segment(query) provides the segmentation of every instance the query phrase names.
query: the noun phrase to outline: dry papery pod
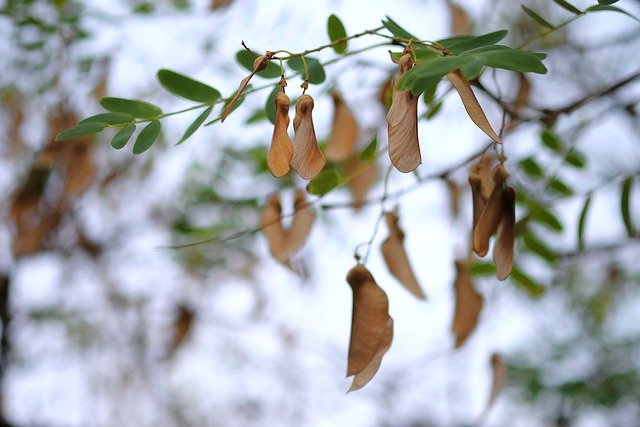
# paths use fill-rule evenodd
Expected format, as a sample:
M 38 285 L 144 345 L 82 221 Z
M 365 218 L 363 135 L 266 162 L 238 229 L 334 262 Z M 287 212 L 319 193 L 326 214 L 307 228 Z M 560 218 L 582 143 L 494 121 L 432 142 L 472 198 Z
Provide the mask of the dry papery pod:
M 289 97 L 283 92 L 279 92 L 276 96 L 274 101 L 276 112 L 276 116 L 273 134 L 271 144 L 267 156 L 267 163 L 270 171 L 274 177 L 281 177 L 288 173 L 293 154 L 293 145 L 288 134 L 288 128 L 290 121 L 288 113 L 290 104 Z
M 353 153 L 358 137 L 358 124 L 352 112 L 345 102 L 338 91 L 332 89 L 331 94 L 334 105 L 334 112 L 331 132 L 325 152 L 326 158 L 331 161 L 338 162 L 344 161 Z
M 491 126 L 471 87 L 470 83 L 462 74 L 459 69 L 449 73 L 446 76 L 460 96 L 464 107 L 472 121 L 488 136 L 495 142 L 500 144 L 501 140 Z
M 312 113 L 314 106 L 314 100 L 310 95 L 304 94 L 298 98 L 296 106 L 296 114 L 294 118 L 294 130 L 295 134 L 293 146 L 293 155 L 291 163 L 291 167 L 304 179 L 311 179 L 318 175 L 325 165 L 326 161 L 318 146 L 317 140 L 313 123 Z
M 353 305 L 351 334 L 348 355 L 347 377 L 355 375 L 350 391 L 361 388 L 375 375 L 380 365 L 382 358 L 390 346 L 393 335 L 393 321 L 388 312 L 389 305 L 386 293 L 378 286 L 370 272 L 363 265 L 359 264 L 350 270 L 347 276 L 347 281 L 353 291 Z
M 362 161 L 358 153 L 353 153 L 350 157 L 344 164 L 344 169 L 345 175 L 352 177 L 346 182 L 353 197 L 353 207 L 357 210 L 361 208 L 364 204 L 369 190 L 376 181 L 378 175 L 377 164 L 375 161 Z
M 258 56 L 254 61 L 253 67 L 253 71 L 247 76 L 243 78 L 235 95 L 224 110 L 221 115 L 221 121 L 222 123 L 231 112 L 237 101 L 242 95 L 247 85 L 253 76 L 257 73 L 265 69 L 269 63 L 269 61 L 273 55 L 273 52 L 268 52 L 264 55 Z
M 479 315 L 483 306 L 483 298 L 476 290 L 470 276 L 467 263 L 457 259 L 455 262 L 456 275 L 454 283 L 455 299 L 455 308 L 452 329 L 455 339 L 455 348 L 461 347 L 476 327 Z
M 410 53 L 404 53 L 399 60 L 399 69 L 394 78 L 393 83 L 393 91 L 392 104 L 387 115 L 388 129 L 388 139 L 389 155 L 392 163 L 400 172 L 407 173 L 416 169 L 421 163 L 421 157 L 418 136 L 418 120 L 417 107 L 418 97 L 413 95 L 410 90 L 401 91 L 396 89 L 399 80 L 413 65 L 413 60 Z
M 306 202 L 303 190 L 296 190 L 294 205 L 295 211 L 289 228 L 285 229 L 282 224 L 282 209 L 279 195 L 275 194 L 271 195 L 265 204 L 262 210 L 261 221 L 261 229 L 268 241 L 270 252 L 274 258 L 286 265 L 288 265 L 290 257 L 301 247 L 309 235 L 315 220 L 315 214 Z
M 480 180 L 481 184 L 480 189 L 485 202 L 488 200 L 493 189 L 493 184 L 491 176 L 491 172 L 497 160 L 494 156 L 488 154 L 482 156 L 478 162 L 472 166 L 471 170 L 471 174 L 477 176 Z
M 502 165 L 498 164 L 492 172 L 492 178 L 494 185 L 492 192 L 483 210 L 473 231 L 473 250 L 478 256 L 483 257 L 487 254 L 489 247 L 489 240 L 496 230 L 501 221 L 503 209 L 502 204 L 502 194 L 508 174 Z
M 390 234 L 380 247 L 386 264 L 389 270 L 396 279 L 410 292 L 416 297 L 420 299 L 426 299 L 424 292 L 417 280 L 410 264 L 409 259 L 403 244 L 405 236 L 403 231 L 398 224 L 399 220 L 398 215 L 392 212 L 387 212 L 384 216 Z
M 515 230 L 515 208 L 516 196 L 515 191 L 512 187 L 507 187 L 502 191 L 501 200 L 502 209 L 501 218 L 497 231 L 497 235 L 493 250 L 493 258 L 496 270 L 496 277 L 500 280 L 504 280 L 508 277 L 512 270 L 514 252 Z

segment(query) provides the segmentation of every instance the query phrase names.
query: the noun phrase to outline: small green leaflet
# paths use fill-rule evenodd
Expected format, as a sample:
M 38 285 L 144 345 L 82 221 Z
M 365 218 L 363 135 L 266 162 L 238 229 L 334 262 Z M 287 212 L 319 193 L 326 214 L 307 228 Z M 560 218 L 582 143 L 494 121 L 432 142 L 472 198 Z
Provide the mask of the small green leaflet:
M 521 7 L 526 14 L 540 25 L 547 28 L 552 29 L 554 28 L 554 26 L 537 13 L 534 11 L 523 5 L 521 5 Z
M 275 98 L 277 94 L 281 89 L 279 85 L 276 85 L 271 92 L 268 97 L 265 106 L 266 115 L 269 121 L 273 124 L 275 124 L 276 116 Z
M 329 38 L 332 43 L 340 39 L 347 38 L 346 30 L 342 22 L 336 15 L 333 14 L 329 16 L 327 23 L 327 30 Z M 332 47 L 336 53 L 341 54 L 347 51 L 347 41 L 345 40 L 338 43 L 333 44 Z
M 334 188 L 339 185 L 341 180 L 339 175 L 335 171 L 331 170 L 324 170 L 316 177 L 311 180 L 307 187 L 307 191 L 312 194 L 320 196 L 323 196 L 329 192 Z
M 585 167 L 585 158 L 583 154 L 577 151 L 573 151 L 569 153 L 568 153 L 566 157 L 565 158 L 565 162 L 570 165 L 578 169 L 581 169 Z
M 466 51 L 489 45 L 494 45 L 503 39 L 508 33 L 507 29 L 485 34 L 478 36 L 460 36 L 438 40 L 437 43 L 440 44 L 455 54 L 460 54 Z
M 519 163 L 520 168 L 524 171 L 526 175 L 533 179 L 541 179 L 544 175 L 542 168 L 539 165 L 532 157 L 528 157 L 521 160 Z
M 159 135 L 161 128 L 161 122 L 158 120 L 153 120 L 139 133 L 133 148 L 133 154 L 140 154 L 148 150 L 156 141 Z
M 361 153 L 359 158 L 363 161 L 369 161 L 375 159 L 378 144 L 377 137 L 374 137 L 373 139 Z
M 233 107 L 231 111 L 232 112 L 238 109 L 242 104 L 245 101 L 247 92 L 248 92 L 252 89 L 251 85 L 247 85 L 243 95 L 237 100 Z M 233 99 L 233 95 L 232 97 L 227 98 L 224 103 L 222 108 L 223 112 L 224 110 L 231 101 Z M 209 126 L 216 122 L 220 121 L 220 116 L 206 123 L 205 124 L 204 126 Z
M 624 225 L 626 230 L 629 237 L 634 237 L 636 233 L 634 227 L 631 216 L 630 199 L 631 192 L 633 181 L 633 177 L 629 176 L 623 181 L 621 189 L 621 213 Z
M 316 58 L 305 56 L 305 61 L 307 65 L 308 71 L 308 79 L 309 83 L 315 84 L 319 84 L 325 81 L 326 75 L 324 69 L 322 65 Z M 303 62 L 300 57 L 295 57 L 287 61 L 287 65 L 302 76 L 304 76 L 305 67 Z
M 620 0 L 598 0 L 598 3 L 602 5 L 611 5 L 618 2 Z
M 104 113 L 91 116 L 80 121 L 79 124 L 91 122 L 95 122 L 106 123 L 109 125 L 117 125 L 129 123 L 132 123 L 135 119 L 132 115 L 119 113 Z
M 431 106 L 425 115 L 426 119 L 429 120 L 436 116 L 440 111 L 442 107 L 443 103 L 442 102 L 438 102 Z
M 590 7 L 586 9 L 587 12 L 594 11 L 609 11 L 614 12 L 621 13 L 635 20 L 640 22 L 638 18 L 626 11 L 618 7 L 608 5 L 613 3 L 611 2 L 601 2 L 601 4 Z
M 111 146 L 115 149 L 122 149 L 128 142 L 130 138 L 136 129 L 136 125 L 132 123 L 126 125 L 117 132 L 114 136 L 111 141 Z
M 540 136 L 542 144 L 551 150 L 557 153 L 562 152 L 563 148 L 563 144 L 560 138 L 554 133 L 548 129 L 543 129 Z
M 532 252 L 549 263 L 553 264 L 558 260 L 558 255 L 550 248 L 546 244 L 540 240 L 529 230 L 522 235 L 524 245 Z
M 210 86 L 173 71 L 165 69 L 160 69 L 156 75 L 161 85 L 167 90 L 175 95 L 194 101 L 204 103 L 212 103 L 219 99 L 221 95 L 217 90 Z
M 157 106 L 141 100 L 110 97 L 105 97 L 100 100 L 100 104 L 106 109 L 112 112 L 128 114 L 137 118 L 153 118 L 162 115 L 162 110 Z
M 394 21 L 388 16 L 386 16 L 386 20 L 382 20 L 382 23 L 385 28 L 391 32 L 395 36 L 407 40 L 413 39 L 414 40 L 421 40 L 405 30 L 401 27 Z
M 586 222 L 587 217 L 591 202 L 591 193 L 586 198 L 582 209 L 579 217 L 577 233 L 577 245 L 579 250 L 583 250 L 585 248 L 584 239 L 584 234 Z
M 423 92 L 435 82 L 448 73 L 464 66 L 472 62 L 472 59 L 467 57 L 450 56 L 446 57 L 439 57 L 425 61 L 415 66 L 402 76 L 398 83 L 398 88 L 404 90 L 411 90 L 413 94 L 417 96 Z
M 84 136 L 91 135 L 98 133 L 105 129 L 108 125 L 107 123 L 97 122 L 87 122 L 83 123 L 80 123 L 74 127 L 65 130 L 57 135 L 55 139 L 57 141 L 61 141 L 68 140 Z
M 543 295 L 546 291 L 545 287 L 526 274 L 518 267 L 514 265 L 510 276 L 511 280 L 518 286 L 527 292 L 531 297 L 537 298 Z
M 209 116 L 214 106 L 210 106 L 199 115 L 194 121 L 187 129 L 184 134 L 176 145 L 180 145 L 181 144 L 194 134 L 196 130 L 200 128 L 200 127 L 205 121 Z
M 575 6 L 564 0 L 552 0 L 561 7 L 568 11 L 577 15 L 579 15 L 583 13 L 580 9 L 576 8 Z
M 236 59 L 238 63 L 246 69 L 251 72 L 253 71 L 254 61 L 258 56 L 248 51 L 243 49 L 236 53 Z M 273 62 L 269 61 L 267 67 L 263 70 L 255 74 L 266 79 L 280 77 L 281 74 L 280 67 Z
M 530 214 L 532 219 L 554 232 L 562 232 L 564 227 L 557 217 L 554 214 L 547 210 L 541 205 L 530 206 Z
M 495 267 L 493 263 L 489 262 L 473 262 L 469 267 L 469 273 L 473 276 L 491 276 L 495 275 Z
M 560 195 L 566 197 L 573 195 L 573 190 L 564 182 L 557 178 L 551 178 L 548 184 L 548 188 L 554 191 Z

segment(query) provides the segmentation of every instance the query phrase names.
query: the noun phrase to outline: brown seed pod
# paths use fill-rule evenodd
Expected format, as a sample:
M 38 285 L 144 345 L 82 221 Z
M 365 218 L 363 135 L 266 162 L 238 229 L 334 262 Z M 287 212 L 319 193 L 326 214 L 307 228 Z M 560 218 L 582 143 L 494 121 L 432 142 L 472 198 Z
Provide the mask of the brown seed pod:
M 325 152 L 326 158 L 331 161 L 338 162 L 346 160 L 353 151 L 358 137 L 358 124 L 352 112 L 346 104 L 339 93 L 334 89 L 331 93 L 334 105 L 334 112 L 331 132 Z
M 473 250 L 478 256 L 483 257 L 488 253 L 489 243 L 490 238 L 496 230 L 502 217 L 502 193 L 508 174 L 502 165 L 497 165 L 492 172 L 492 179 L 494 184 L 494 188 L 476 225 L 473 232 Z
M 497 231 L 496 241 L 493 250 L 493 258 L 496 269 L 496 277 L 500 280 L 505 280 L 511 272 L 513 263 L 515 232 L 515 191 L 512 187 L 507 187 L 502 191 L 501 200 L 502 210 L 501 219 Z
M 418 122 L 417 107 L 418 97 L 414 96 L 409 90 L 401 91 L 395 89 L 399 80 L 413 65 L 411 54 L 407 53 L 399 59 L 399 70 L 395 76 L 393 82 L 393 91 L 392 104 L 387 115 L 389 148 L 389 155 L 393 164 L 400 172 L 407 173 L 416 169 L 421 163 L 421 157 L 418 136 Z
M 463 345 L 467 339 L 476 327 L 479 315 L 483 305 L 483 298 L 475 289 L 468 271 L 468 266 L 464 261 L 455 260 L 456 276 L 454 283 L 455 297 L 455 305 L 454 318 L 452 326 L 452 331 L 455 337 L 455 347 L 458 348 Z
M 318 175 L 325 165 L 326 161 L 318 146 L 313 122 L 312 113 L 314 106 L 313 98 L 309 95 L 305 94 L 298 98 L 294 120 L 294 130 L 295 134 L 293 148 L 293 156 L 291 162 L 291 167 L 304 179 L 311 179 Z
M 267 163 L 270 171 L 274 177 L 281 177 L 288 173 L 290 168 L 290 164 L 293 154 L 293 146 L 287 131 L 290 121 L 288 113 L 290 104 L 289 98 L 284 92 L 280 92 L 275 96 L 276 117 L 273 135 L 270 147 L 267 156 Z
M 267 66 L 272 55 L 273 57 L 273 52 L 267 52 L 267 54 L 256 57 L 254 61 L 253 67 L 253 71 L 247 76 L 243 78 L 235 95 L 224 110 L 221 115 L 221 122 L 224 122 L 226 118 L 231 112 L 237 101 L 242 95 L 247 85 L 253 76 L 258 72 L 264 70 Z

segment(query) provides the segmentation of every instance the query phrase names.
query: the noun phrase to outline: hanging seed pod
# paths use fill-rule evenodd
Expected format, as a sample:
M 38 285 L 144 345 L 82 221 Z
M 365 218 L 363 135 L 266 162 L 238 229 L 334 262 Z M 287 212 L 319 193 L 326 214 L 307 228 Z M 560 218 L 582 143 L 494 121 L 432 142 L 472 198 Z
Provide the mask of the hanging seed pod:
M 485 208 L 487 200 L 483 197 L 482 190 L 482 183 L 481 178 L 473 174 L 468 177 L 469 184 L 471 188 L 472 199 L 473 217 L 473 226 L 474 231 L 478 223 L 480 217 L 482 213 Z
M 310 233 L 316 217 L 314 212 L 308 204 L 305 198 L 305 191 L 298 189 L 295 194 L 294 207 L 295 211 L 290 228 L 286 232 L 285 237 L 284 252 L 288 258 L 300 249 L 308 237 Z
M 286 263 L 288 260 L 288 254 L 285 247 L 286 236 L 281 221 L 281 216 L 282 210 L 279 196 L 276 194 L 272 194 L 263 207 L 261 215 L 261 230 L 267 239 L 269 245 L 269 249 L 272 256 L 279 261 Z
M 347 281 L 353 291 L 353 302 L 352 325 L 348 356 L 347 376 L 356 375 L 352 389 L 364 386 L 362 377 L 370 380 L 380 363 L 376 359 L 388 349 L 392 335 L 390 319 L 388 312 L 389 305 L 387 295 L 376 283 L 370 272 L 363 266 L 359 264 L 351 269 L 347 276 Z M 358 375 L 363 375 L 358 379 Z
M 273 54 L 272 52 L 267 52 L 267 54 L 259 56 L 254 60 L 253 71 L 246 77 L 242 80 L 237 91 L 235 96 L 229 103 L 222 113 L 221 116 L 221 121 L 222 123 L 231 112 L 237 101 L 242 95 L 247 85 L 253 76 L 266 68 Z
M 358 373 L 354 376 L 352 384 L 349 390 L 349 392 L 357 390 L 365 386 L 376 374 L 381 364 L 383 357 L 390 348 L 393 338 L 393 320 L 391 317 L 387 317 L 385 328 L 380 339 L 377 350 L 373 357 L 363 370 Z
M 456 276 L 454 283 L 455 299 L 455 308 L 452 329 L 455 339 L 455 347 L 458 348 L 463 345 L 467 339 L 476 327 L 479 315 L 483 305 L 483 298 L 475 289 L 469 273 L 467 264 L 459 260 L 455 260 Z
M 496 230 L 502 217 L 503 208 L 502 207 L 502 194 L 508 174 L 502 165 L 497 165 L 492 172 L 492 178 L 494 185 L 493 190 L 489 198 L 473 232 L 473 250 L 478 256 L 483 257 L 488 253 L 489 243 L 490 238 Z
M 497 235 L 495 245 L 493 249 L 493 258 L 496 269 L 496 277 L 500 280 L 505 280 L 511 272 L 513 263 L 515 232 L 515 199 L 516 197 L 514 189 L 510 187 L 506 187 L 502 192 L 501 199 L 502 208 L 501 219 L 497 231 Z
M 375 182 L 378 174 L 376 161 L 362 161 L 357 153 L 353 153 L 344 165 L 345 176 L 353 176 L 347 183 L 353 197 L 353 207 L 357 210 L 361 208 L 366 201 L 366 197 L 371 187 Z
M 331 161 L 338 162 L 346 160 L 352 153 L 358 137 L 358 124 L 352 112 L 346 104 L 339 93 L 334 89 L 331 93 L 334 105 L 334 112 L 331 132 L 325 152 L 326 158 Z
M 417 107 L 418 97 L 414 96 L 409 90 L 401 91 L 395 89 L 399 80 L 413 65 L 413 60 L 410 53 L 406 53 L 399 59 L 399 70 L 395 76 L 393 82 L 393 91 L 392 104 L 387 115 L 388 128 L 389 152 L 390 157 L 393 164 L 400 172 L 407 173 L 416 169 L 421 163 L 421 157 L 418 136 L 418 122 Z
M 275 98 L 276 119 L 271 144 L 267 156 L 267 163 L 270 171 L 274 177 L 281 177 L 288 173 L 293 153 L 293 146 L 287 131 L 290 121 L 288 113 L 290 104 L 289 97 L 283 92 L 279 92 Z
M 312 113 L 314 106 L 313 98 L 309 95 L 304 94 L 298 98 L 294 120 L 294 130 L 295 134 L 291 167 L 304 179 L 311 179 L 318 175 L 323 168 L 326 161 L 318 146 L 312 117 Z

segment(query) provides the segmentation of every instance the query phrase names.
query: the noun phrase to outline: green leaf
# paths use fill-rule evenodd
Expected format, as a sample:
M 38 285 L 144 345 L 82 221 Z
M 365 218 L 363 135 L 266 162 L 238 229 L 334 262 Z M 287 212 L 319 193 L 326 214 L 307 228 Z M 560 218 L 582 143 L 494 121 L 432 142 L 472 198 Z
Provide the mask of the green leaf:
M 160 83 L 165 89 L 174 94 L 189 100 L 204 103 L 212 103 L 219 99 L 221 95 L 219 91 L 210 86 L 173 71 L 165 69 L 160 69 L 156 75 Z
M 395 36 L 407 40 L 411 39 L 416 40 L 421 40 L 408 32 L 401 27 L 394 21 L 388 16 L 386 16 L 386 20 L 382 20 L 383 26 L 388 30 Z
M 564 0 L 552 0 L 561 7 L 568 11 L 577 15 L 579 15 L 583 13 L 580 9 L 576 8 L 575 6 Z
M 111 146 L 115 149 L 122 149 L 128 142 L 130 138 L 135 131 L 136 125 L 132 123 L 126 125 L 117 132 L 114 136 L 111 141 Z
M 550 264 L 553 264 L 557 261 L 558 257 L 557 253 L 536 237 L 531 231 L 526 231 L 528 232 L 523 233 L 523 242 L 526 248 L 546 261 Z
M 194 121 L 187 129 L 184 134 L 176 145 L 180 145 L 181 144 L 194 134 L 196 130 L 200 128 L 202 124 L 203 124 L 210 114 L 212 112 L 213 106 L 210 106 L 199 115 Z
M 482 70 L 485 65 L 483 61 L 478 60 L 474 60 L 474 61 L 468 64 L 462 68 L 462 72 L 465 77 L 469 80 L 473 80 L 479 78 L 481 74 Z
M 469 267 L 469 271 L 470 275 L 475 276 L 491 276 L 495 275 L 495 267 L 493 263 L 489 262 L 473 262 Z
M 237 62 L 250 72 L 253 72 L 254 61 L 258 56 L 244 49 L 236 52 L 236 58 Z M 255 74 L 265 79 L 280 77 L 281 73 L 280 67 L 273 62 L 269 61 L 267 67 L 263 70 Z
M 91 116 L 80 121 L 79 124 L 93 122 L 105 123 L 109 125 L 117 125 L 129 123 L 132 123 L 135 119 L 132 115 L 119 113 L 104 113 Z
M 551 178 L 548 184 L 549 189 L 553 190 L 560 195 L 566 197 L 573 195 L 573 190 L 565 183 L 558 178 L 553 177 L 555 178 Z
M 598 3 L 602 5 L 611 5 L 618 2 L 620 0 L 598 0 Z
M 528 157 L 523 159 L 519 162 L 519 167 L 531 178 L 535 179 L 539 179 L 543 177 L 544 173 L 542 169 L 536 161 L 532 157 Z
M 107 123 L 97 122 L 87 122 L 85 123 L 80 123 L 73 127 L 65 130 L 58 134 L 55 139 L 57 141 L 62 141 L 66 140 L 73 139 L 84 136 L 91 135 L 98 133 L 105 129 L 108 125 Z
M 159 107 L 150 103 L 141 100 L 109 97 L 105 97 L 100 100 L 100 104 L 106 109 L 112 112 L 128 114 L 138 118 L 153 118 L 161 115 L 162 111 Z
M 331 170 L 324 170 L 317 176 L 311 180 L 307 187 L 307 191 L 312 194 L 320 196 L 324 196 L 326 194 L 334 188 L 339 185 L 341 180 L 339 175 L 335 171 Z
M 563 149 L 563 142 L 555 133 L 548 129 L 543 129 L 540 136 L 542 144 L 551 150 L 557 153 L 561 153 Z
M 591 202 L 591 195 L 589 194 L 586 198 L 582 209 L 579 218 L 577 232 L 577 245 L 579 250 L 583 250 L 585 248 L 584 239 L 584 234 L 586 222 L 587 217 Z
M 437 79 L 435 83 L 426 88 L 423 94 L 423 101 L 428 105 L 432 104 L 434 102 L 437 89 L 440 79 Z
M 574 167 L 578 169 L 581 169 L 585 167 L 585 158 L 583 154 L 577 151 L 573 151 L 569 153 L 568 153 L 566 157 L 565 158 L 565 162 Z
M 630 199 L 631 192 L 633 181 L 633 177 L 629 176 L 623 181 L 621 189 L 621 213 L 624 225 L 626 229 L 628 237 L 634 237 L 636 233 L 634 227 L 631 216 Z
M 305 60 L 307 64 L 308 72 L 308 79 L 309 83 L 315 84 L 319 84 L 325 81 L 326 75 L 324 69 L 322 65 L 316 58 L 305 56 Z M 305 70 L 303 60 L 299 57 L 295 57 L 287 61 L 287 65 L 294 70 L 298 72 L 302 76 L 304 76 L 304 72 Z
M 530 17 L 540 25 L 547 28 L 552 29 L 554 28 L 554 26 L 537 13 L 523 5 L 521 5 L 521 7 L 528 16 Z
M 466 51 L 489 45 L 494 45 L 503 39 L 508 33 L 507 29 L 485 34 L 478 36 L 458 36 L 439 40 L 436 42 L 456 54 L 460 54 Z
M 531 277 L 526 274 L 518 267 L 514 265 L 510 276 L 511 280 L 518 286 L 527 292 L 531 296 L 535 298 L 541 297 L 546 291 L 545 287 Z
M 275 124 L 276 116 L 275 98 L 277 94 L 281 89 L 280 85 L 276 85 L 271 92 L 268 97 L 265 106 L 266 115 L 269 121 L 273 124 Z
M 158 120 L 153 120 L 139 133 L 133 148 L 133 154 L 140 154 L 148 150 L 156 141 L 160 133 L 161 127 L 161 122 Z
M 442 102 L 438 102 L 431 107 L 429 109 L 426 113 L 425 116 L 427 120 L 431 119 L 441 111 L 442 106 Z
M 530 206 L 530 214 L 532 219 L 538 223 L 544 226 L 550 230 L 556 232 L 562 232 L 564 227 L 560 221 L 552 212 L 548 210 L 543 206 L 537 203 Z
M 415 66 L 405 74 L 398 82 L 398 88 L 402 90 L 411 90 L 413 94 L 417 96 L 423 92 L 449 72 L 465 66 L 474 60 L 468 57 L 451 56 L 439 57 L 425 61 Z
M 377 137 L 374 137 L 373 139 L 361 153 L 359 158 L 363 161 L 369 161 L 374 160 L 377 152 L 378 142 Z
M 493 45 L 466 52 L 464 57 L 471 57 L 489 67 L 500 68 L 518 72 L 534 72 L 540 74 L 546 74 L 547 70 L 542 61 L 546 56 L 545 54 L 512 49 L 505 46 L 497 45 Z
M 330 41 L 333 43 L 340 39 L 347 38 L 346 30 L 342 22 L 336 15 L 333 14 L 329 16 L 327 23 L 327 30 Z M 332 45 L 332 47 L 336 53 L 340 54 L 344 53 L 347 49 L 347 41 L 346 40 Z
M 594 11 L 609 11 L 614 12 L 621 13 L 635 20 L 640 22 L 640 20 L 636 17 L 628 12 L 618 7 L 612 6 L 610 6 L 606 4 L 600 4 L 598 5 L 592 6 L 586 9 L 587 12 Z

